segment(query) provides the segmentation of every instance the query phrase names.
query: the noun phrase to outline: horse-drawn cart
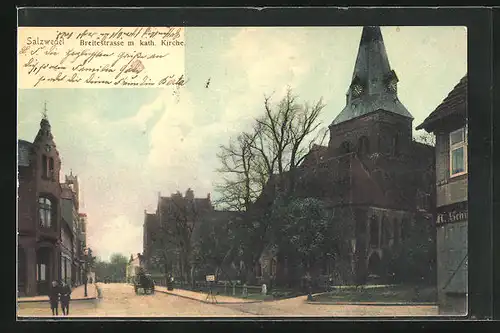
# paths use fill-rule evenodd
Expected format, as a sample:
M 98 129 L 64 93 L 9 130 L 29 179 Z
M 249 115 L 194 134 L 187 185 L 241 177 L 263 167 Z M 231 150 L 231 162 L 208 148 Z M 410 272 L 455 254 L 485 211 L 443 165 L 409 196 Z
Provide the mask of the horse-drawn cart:
M 155 290 L 155 286 L 154 281 L 150 275 L 143 272 L 139 272 L 136 276 L 134 280 L 134 289 L 136 294 L 139 294 L 139 289 L 140 291 L 141 289 L 144 294 L 149 294 L 149 293 L 153 294 Z

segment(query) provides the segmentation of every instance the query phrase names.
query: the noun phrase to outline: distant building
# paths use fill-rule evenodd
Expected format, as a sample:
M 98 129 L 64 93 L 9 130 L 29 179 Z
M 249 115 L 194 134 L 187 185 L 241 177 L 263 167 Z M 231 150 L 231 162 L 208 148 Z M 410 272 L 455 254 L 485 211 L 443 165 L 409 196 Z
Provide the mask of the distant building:
M 390 66 L 382 35 L 379 27 L 364 27 L 362 34 L 351 82 L 346 95 L 346 105 L 330 125 L 330 137 L 328 146 L 314 146 L 306 157 L 302 165 L 292 173 L 284 174 L 282 180 L 274 176 L 251 210 L 252 214 L 266 211 L 275 198 L 278 189 L 299 198 L 316 198 L 324 202 L 333 218 L 344 222 L 344 238 L 349 246 L 346 276 L 337 276 L 335 283 L 364 283 L 370 278 L 379 281 L 388 279 L 395 274 L 390 262 L 412 244 L 433 239 L 432 224 L 434 189 L 434 152 L 433 147 L 414 141 L 412 134 L 413 117 L 399 99 L 397 92 L 398 76 Z M 272 244 L 267 244 L 256 268 L 257 274 L 268 280 L 296 281 L 304 272 L 297 271 L 296 259 Z M 318 258 L 312 273 L 317 281 L 331 277 L 339 272 L 339 262 L 325 256 Z M 432 270 L 431 264 L 426 271 Z M 291 189 L 292 176 L 294 181 Z
M 126 281 L 129 283 L 133 283 L 134 279 L 138 272 L 141 267 L 143 267 L 142 256 L 139 252 L 135 256 L 133 255 L 132 254 L 127 265 L 126 274 Z
M 184 196 L 178 192 L 168 197 L 158 196 L 158 202 L 156 212 L 152 213 L 145 212 L 143 230 L 143 255 L 144 267 L 151 272 L 165 274 L 165 273 L 174 275 L 177 280 L 181 280 L 181 276 L 187 277 L 189 275 L 194 278 L 198 274 L 196 264 L 191 266 L 192 270 L 187 273 L 182 266 L 180 245 L 182 241 L 190 241 L 193 246 L 201 236 L 200 229 L 201 225 L 205 223 L 219 223 L 227 220 L 236 213 L 230 212 L 223 212 L 214 210 L 209 194 L 206 198 L 195 198 L 193 191 L 189 188 Z M 182 235 L 182 230 L 186 228 L 192 229 L 190 239 Z M 166 236 L 166 230 L 174 230 L 174 234 L 169 237 Z M 174 228 L 177 223 L 179 228 Z M 180 233 L 175 235 L 176 230 Z
M 468 151 L 467 120 L 467 77 L 465 75 L 437 108 L 418 127 L 436 135 L 436 177 L 437 195 L 436 199 L 437 213 L 436 219 L 437 249 L 437 262 L 438 272 L 437 276 L 438 298 L 441 313 L 465 314 L 467 310 L 467 278 L 468 248 L 467 244 L 468 236 L 468 165 L 467 161 Z

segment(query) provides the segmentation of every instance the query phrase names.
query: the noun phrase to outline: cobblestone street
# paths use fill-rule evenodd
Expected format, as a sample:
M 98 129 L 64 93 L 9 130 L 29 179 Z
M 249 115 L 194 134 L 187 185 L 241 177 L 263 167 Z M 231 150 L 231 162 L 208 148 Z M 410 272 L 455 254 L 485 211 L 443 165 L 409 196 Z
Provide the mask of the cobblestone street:
M 437 306 L 378 306 L 356 305 L 334 305 L 308 304 L 304 302 L 304 297 L 278 301 L 257 303 L 209 304 L 203 302 L 169 294 L 158 292 L 153 295 L 136 295 L 132 286 L 125 284 L 100 284 L 103 298 L 97 301 L 89 300 L 72 302 L 70 308 L 70 317 L 246 317 L 273 316 L 292 317 L 296 316 L 319 317 L 330 316 L 334 317 L 343 316 L 383 316 L 387 317 L 400 316 L 432 316 L 437 314 Z M 23 303 L 19 304 L 18 317 L 52 317 L 48 302 L 43 303 Z

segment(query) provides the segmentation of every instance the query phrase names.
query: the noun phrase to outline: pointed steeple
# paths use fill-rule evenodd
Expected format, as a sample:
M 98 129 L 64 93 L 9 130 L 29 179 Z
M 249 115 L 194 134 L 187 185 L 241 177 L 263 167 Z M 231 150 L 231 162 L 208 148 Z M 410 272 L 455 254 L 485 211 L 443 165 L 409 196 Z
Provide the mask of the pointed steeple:
M 331 125 L 335 125 L 381 109 L 399 114 L 406 117 L 413 119 L 412 115 L 408 111 L 399 101 L 397 95 L 397 85 L 398 79 L 395 72 L 391 69 L 388 58 L 382 35 L 379 27 L 369 26 L 365 26 L 363 29 L 351 83 L 347 93 L 347 101 L 346 106 L 335 119 Z
M 47 110 L 47 104 L 48 103 L 44 102 L 44 108 L 42 114 L 42 118 L 40 122 L 40 128 L 34 141 L 34 142 L 45 141 L 52 141 L 53 137 L 51 131 L 51 127 L 50 123 L 48 119 Z

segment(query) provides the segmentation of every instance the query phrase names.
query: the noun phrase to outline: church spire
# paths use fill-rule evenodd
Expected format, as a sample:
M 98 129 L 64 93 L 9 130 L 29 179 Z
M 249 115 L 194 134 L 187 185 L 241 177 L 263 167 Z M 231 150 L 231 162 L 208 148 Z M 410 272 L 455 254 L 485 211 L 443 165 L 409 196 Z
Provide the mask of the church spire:
M 40 122 L 40 128 L 34 141 L 35 142 L 45 141 L 49 141 L 53 140 L 53 137 L 51 131 L 51 127 L 50 123 L 48 119 L 47 104 L 45 100 L 42 114 L 42 118 Z
M 407 110 L 400 102 L 397 97 L 397 85 L 398 79 L 395 72 L 391 68 L 389 62 L 380 27 L 376 26 L 365 26 L 363 29 L 351 83 L 348 90 L 346 107 L 341 112 L 335 119 L 331 125 L 335 125 L 349 120 L 381 109 L 399 114 L 409 118 L 413 118 Z

